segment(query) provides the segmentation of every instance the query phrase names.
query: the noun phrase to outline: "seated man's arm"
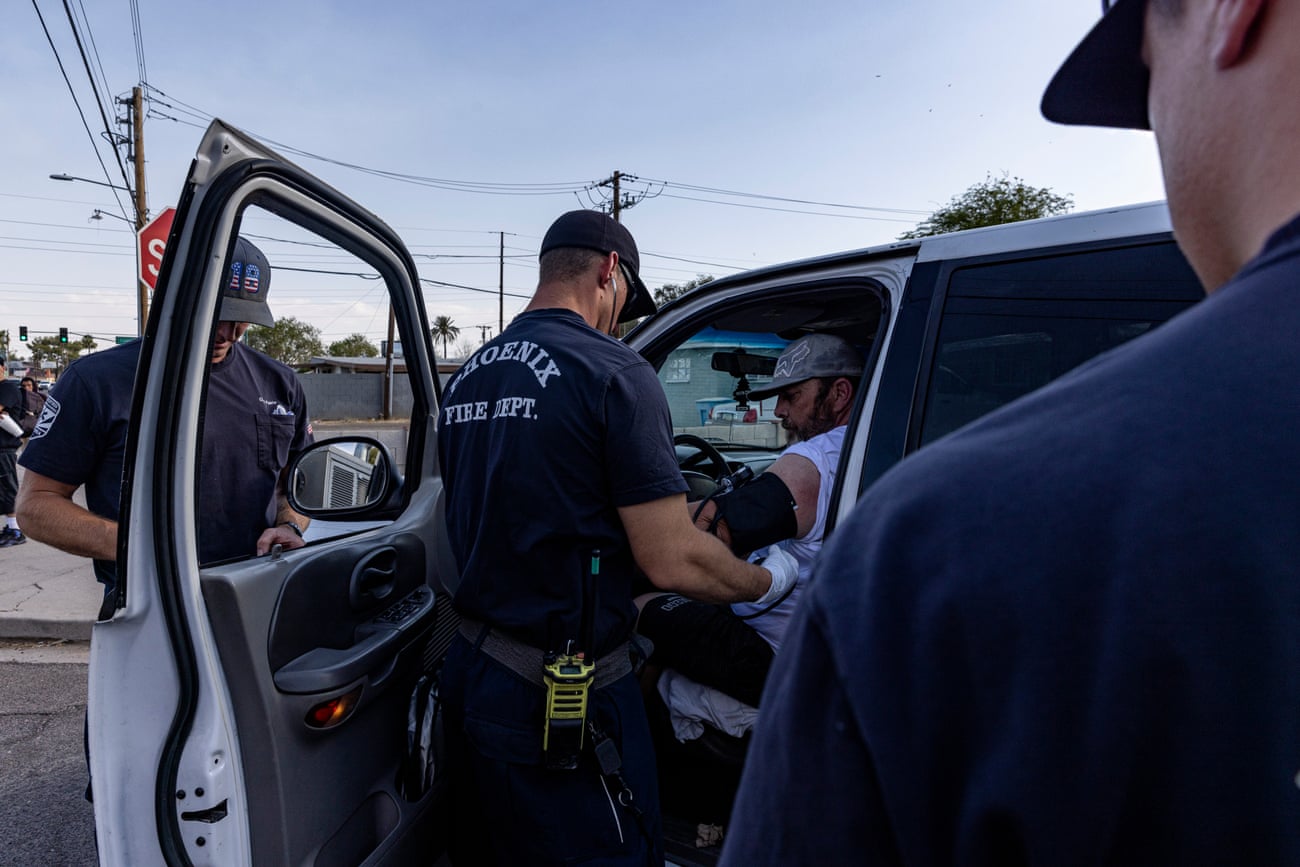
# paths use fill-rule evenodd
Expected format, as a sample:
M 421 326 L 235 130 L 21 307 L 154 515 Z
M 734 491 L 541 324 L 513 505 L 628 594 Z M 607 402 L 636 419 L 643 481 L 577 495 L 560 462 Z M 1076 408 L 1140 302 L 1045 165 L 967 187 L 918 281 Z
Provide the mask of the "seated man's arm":
M 61 482 L 27 469 L 22 480 L 16 503 L 16 513 L 24 532 L 32 538 L 71 554 L 109 561 L 116 561 L 118 527 L 117 522 L 95 515 L 72 500 L 78 486 Z
M 814 463 L 803 455 L 785 454 L 764 471 L 781 479 L 795 503 L 794 515 L 796 531 L 791 538 L 803 538 L 811 531 L 816 521 L 821 476 Z M 710 500 L 701 510 L 698 503 L 688 503 L 688 510 L 698 528 L 712 532 L 729 547 L 732 543 L 731 529 L 725 518 L 715 520 L 718 508 L 715 500 Z M 784 540 L 772 539 L 770 543 Z
M 795 515 L 798 532 L 794 538 L 803 538 L 813 527 L 816 521 L 821 479 L 821 475 L 814 463 L 806 457 L 796 454 L 785 454 L 764 471 L 780 477 L 789 490 L 795 501 Z
M 683 493 L 636 505 L 619 507 L 618 511 L 628 537 L 636 563 L 656 587 L 706 602 L 725 603 L 758 600 L 772 587 L 772 575 L 768 570 L 735 557 L 722 541 L 698 530 L 692 525 Z

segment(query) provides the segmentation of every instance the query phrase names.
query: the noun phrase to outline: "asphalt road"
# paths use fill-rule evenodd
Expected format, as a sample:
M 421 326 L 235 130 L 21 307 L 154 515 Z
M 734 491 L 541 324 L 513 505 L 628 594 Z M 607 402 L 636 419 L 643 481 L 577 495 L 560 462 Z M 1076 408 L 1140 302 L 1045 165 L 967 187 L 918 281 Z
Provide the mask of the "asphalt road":
M 0 866 L 33 867 L 96 864 L 92 806 L 83 799 L 87 780 L 83 752 L 83 731 L 87 683 L 87 665 L 81 662 L 24 662 L 0 661 Z

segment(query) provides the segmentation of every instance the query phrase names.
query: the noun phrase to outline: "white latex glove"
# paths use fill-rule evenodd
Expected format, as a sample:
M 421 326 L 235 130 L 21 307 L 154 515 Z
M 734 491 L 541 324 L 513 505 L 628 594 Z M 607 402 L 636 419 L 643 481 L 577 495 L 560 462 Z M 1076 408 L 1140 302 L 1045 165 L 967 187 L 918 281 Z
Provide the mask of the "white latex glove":
M 771 573 L 772 581 L 769 590 L 753 604 L 767 605 L 779 599 L 794 585 L 798 578 L 798 563 L 791 555 L 778 545 L 774 544 L 768 547 L 755 562 Z

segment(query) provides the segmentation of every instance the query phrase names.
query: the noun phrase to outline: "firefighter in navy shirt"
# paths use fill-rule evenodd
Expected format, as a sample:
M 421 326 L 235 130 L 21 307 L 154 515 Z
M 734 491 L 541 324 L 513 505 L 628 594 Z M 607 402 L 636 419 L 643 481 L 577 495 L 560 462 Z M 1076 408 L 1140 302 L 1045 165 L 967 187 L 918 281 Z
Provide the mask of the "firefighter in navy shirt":
M 666 400 L 651 365 L 611 335 L 619 322 L 653 312 L 654 305 L 640 277 L 636 246 L 626 228 L 599 212 L 577 211 L 560 216 L 542 240 L 538 289 L 524 312 L 466 362 L 446 388 L 439 424 L 439 454 L 447 495 L 447 530 L 463 573 L 453 601 L 464 622 L 444 663 L 441 683 L 453 808 L 452 853 L 455 864 L 632 864 L 663 863 L 654 759 L 642 698 L 630 665 L 628 642 L 635 618 L 631 584 L 638 567 L 658 586 L 718 602 L 778 598 L 797 576 L 794 559 L 780 552 L 760 567 L 734 557 L 719 540 L 693 527 L 685 505 L 686 485 L 678 468 Z M 551 735 L 574 734 L 549 715 L 543 665 L 572 649 L 595 661 L 583 740 L 571 766 L 561 767 Z
M 265 553 L 276 543 L 287 549 L 300 547 L 308 520 L 287 506 L 283 477 L 286 466 L 313 439 L 304 395 L 292 369 L 239 342 L 250 324 L 274 325 L 266 300 L 271 273 L 263 253 L 241 237 L 236 242 L 211 356 L 212 363 L 203 427 L 199 488 L 206 504 L 198 531 L 201 564 Z M 133 384 L 140 346 L 137 341 L 86 356 L 71 365 L 52 389 L 20 462 L 25 470 L 17 508 L 31 537 L 71 553 L 94 558 L 95 573 L 108 595 L 115 585 L 119 499 Z M 87 510 L 73 501 L 73 492 L 85 484 Z

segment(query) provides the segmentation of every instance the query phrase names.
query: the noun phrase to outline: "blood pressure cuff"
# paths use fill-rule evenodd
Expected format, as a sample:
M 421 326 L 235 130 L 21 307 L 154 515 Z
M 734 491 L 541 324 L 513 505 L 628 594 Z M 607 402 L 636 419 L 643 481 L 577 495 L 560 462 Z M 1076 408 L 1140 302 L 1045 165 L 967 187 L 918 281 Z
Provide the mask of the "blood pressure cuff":
M 732 552 L 743 557 L 754 551 L 780 541 L 794 537 L 797 533 L 794 498 L 783 480 L 773 473 L 764 472 L 743 486 L 715 498 L 716 510 L 713 525 L 725 520 L 730 534 Z

